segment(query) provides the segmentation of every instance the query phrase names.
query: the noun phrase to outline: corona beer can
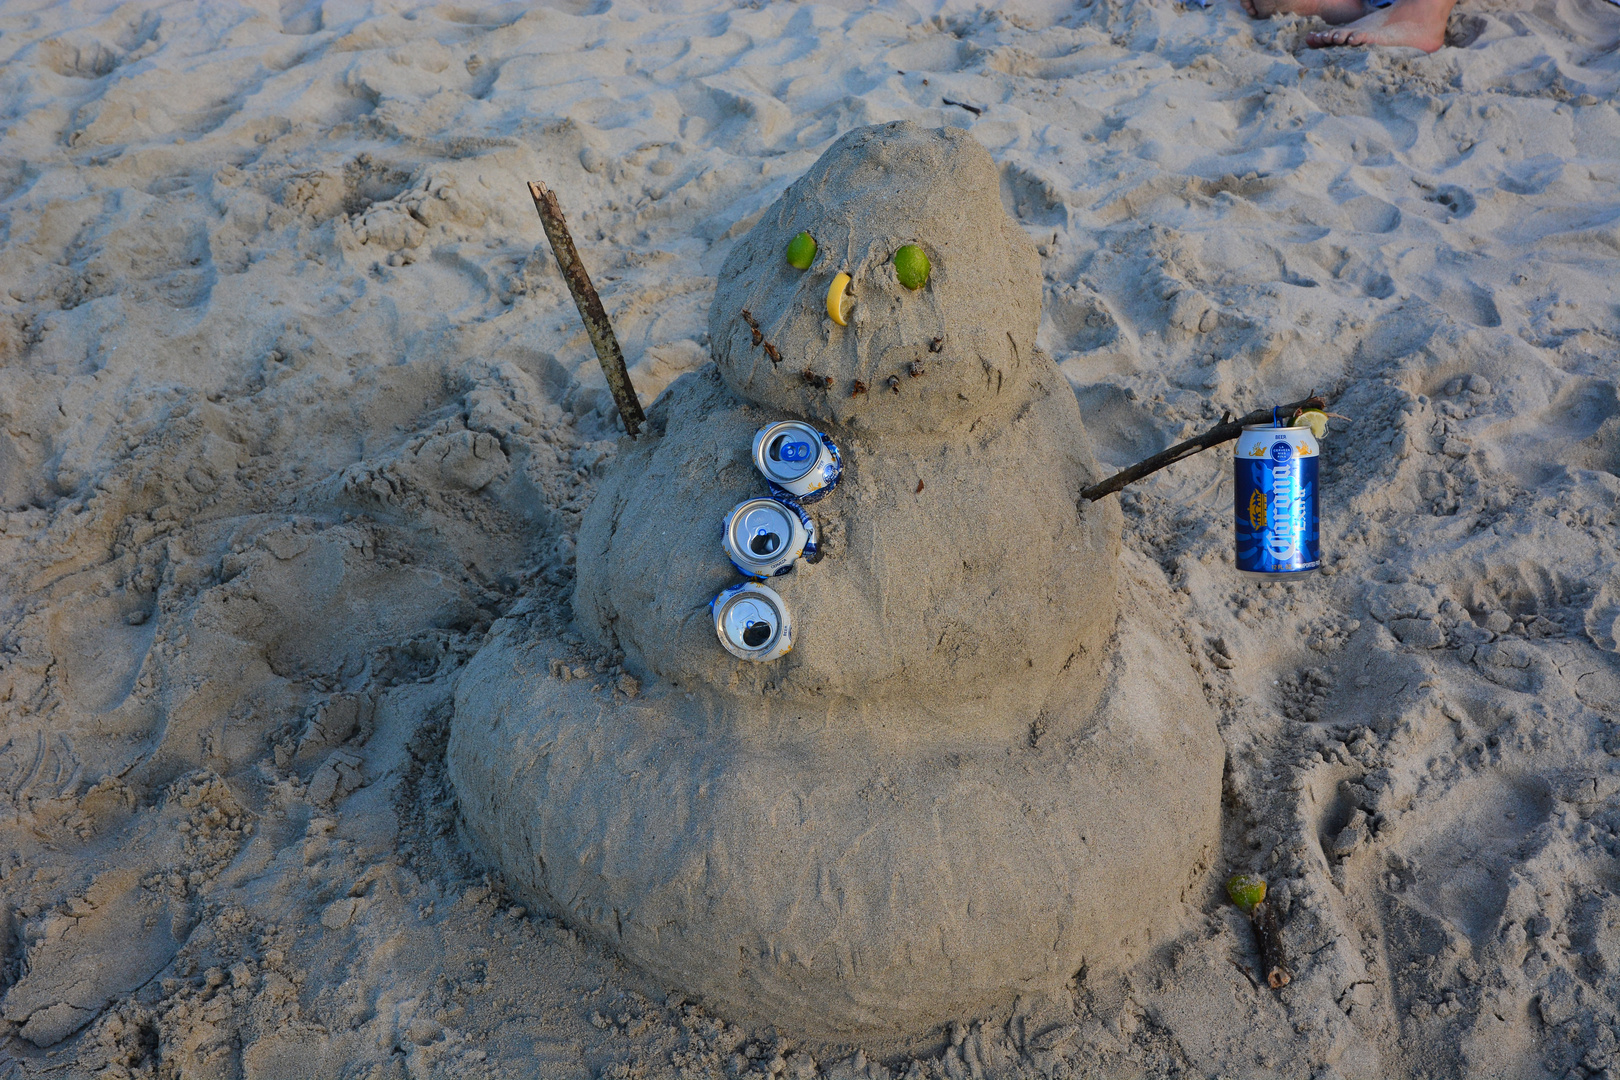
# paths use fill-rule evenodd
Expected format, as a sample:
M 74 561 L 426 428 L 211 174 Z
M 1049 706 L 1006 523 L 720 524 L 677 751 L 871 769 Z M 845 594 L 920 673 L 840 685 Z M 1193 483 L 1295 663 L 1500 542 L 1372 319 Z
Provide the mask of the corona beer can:
M 791 502 L 773 497 L 751 499 L 737 505 L 724 518 L 722 526 L 722 547 L 734 566 L 746 577 L 763 579 L 788 573 L 801 555 L 814 563 L 819 555 L 814 522 L 804 510 Z
M 775 591 L 756 581 L 749 581 L 729 587 L 717 595 L 710 605 L 719 641 L 728 652 L 741 659 L 756 662 L 767 662 L 780 658 L 792 649 L 793 630 L 787 606 Z
M 753 459 L 756 467 L 772 485 L 772 490 L 806 503 L 815 501 L 830 493 L 841 477 L 842 463 L 838 448 L 826 435 L 800 421 L 784 421 L 766 425 L 757 432 L 753 442 Z
M 1245 575 L 1274 580 L 1302 576 L 1320 567 L 1320 496 L 1318 479 L 1319 447 L 1309 428 L 1262 425 L 1245 427 L 1235 451 L 1235 542 L 1236 570 Z

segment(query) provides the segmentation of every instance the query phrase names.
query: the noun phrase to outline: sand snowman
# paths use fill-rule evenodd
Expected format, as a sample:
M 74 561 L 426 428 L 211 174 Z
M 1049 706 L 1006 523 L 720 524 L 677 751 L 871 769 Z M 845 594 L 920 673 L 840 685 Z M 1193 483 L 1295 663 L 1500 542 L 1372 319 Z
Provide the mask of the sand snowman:
M 624 447 L 580 527 L 574 612 L 578 634 L 640 681 L 633 698 L 600 680 L 555 678 L 563 644 L 501 633 L 477 655 L 459 683 L 449 756 L 468 830 L 512 886 L 675 990 L 703 999 L 730 1017 L 829 1042 L 910 1037 L 951 1019 L 988 1014 L 1021 994 L 1059 988 L 1084 965 L 1103 970 L 1129 958 L 1184 910 L 1179 901 L 1216 853 L 1223 749 L 1180 641 L 1117 571 L 1121 518 L 1112 501 L 1084 503 L 1078 491 L 1099 476 L 1072 389 L 1034 345 L 1043 285 L 1033 242 L 1003 213 L 993 161 L 966 133 L 896 123 L 849 132 L 772 206 L 726 259 L 710 318 L 715 364 L 677 380 L 651 409 L 652 434 Z M 769 580 L 795 627 L 792 651 L 763 664 L 737 658 L 718 644 L 709 602 L 741 579 L 720 546 L 720 521 L 738 502 L 768 493 L 751 453 L 756 431 L 781 420 L 801 420 L 828 434 L 842 452 L 843 476 L 833 492 L 810 507 L 824 557 Z M 927 255 L 928 280 L 913 290 L 897 276 L 894 253 L 909 244 Z M 801 270 L 786 254 L 798 233 L 814 237 L 815 257 Z

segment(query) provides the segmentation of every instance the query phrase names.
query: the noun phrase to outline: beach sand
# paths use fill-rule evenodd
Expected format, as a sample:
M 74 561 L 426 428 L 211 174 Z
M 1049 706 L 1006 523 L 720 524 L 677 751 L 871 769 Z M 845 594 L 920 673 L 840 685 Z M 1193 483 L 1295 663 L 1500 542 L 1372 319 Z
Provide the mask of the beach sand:
M 1599 0 L 1463 0 L 1440 53 L 1304 50 L 1305 18 L 1252 23 L 1235 4 L 1027 2 L 1000 12 L 955 3 L 422 5 L 81 3 L 0 10 L 0 899 L 0 1077 L 1130 1077 L 1588 1077 L 1620 1073 L 1620 532 L 1620 9 Z M 800 1046 L 685 1001 L 511 896 L 465 844 L 443 767 L 454 680 L 494 625 L 565 643 L 578 516 L 618 444 L 613 406 L 523 184 L 541 178 L 558 191 L 646 402 L 708 358 L 707 314 L 721 260 L 755 219 L 842 131 L 895 118 L 968 129 L 998 162 L 1004 203 L 1039 245 L 1046 290 L 1039 342 L 1071 380 L 1103 465 L 1123 466 L 1238 411 L 1323 391 L 1341 416 L 1324 442 L 1326 570 L 1303 582 L 1256 587 L 1231 568 L 1230 451 L 1206 452 L 1126 492 L 1123 573 L 1170 601 L 1226 743 L 1222 858 L 1168 940 L 1150 941 L 1124 974 L 1078 971 L 1065 993 L 955 1023 L 905 1054 Z M 1295 976 L 1280 993 L 1261 987 L 1251 930 L 1218 889 L 1233 870 L 1269 877 Z

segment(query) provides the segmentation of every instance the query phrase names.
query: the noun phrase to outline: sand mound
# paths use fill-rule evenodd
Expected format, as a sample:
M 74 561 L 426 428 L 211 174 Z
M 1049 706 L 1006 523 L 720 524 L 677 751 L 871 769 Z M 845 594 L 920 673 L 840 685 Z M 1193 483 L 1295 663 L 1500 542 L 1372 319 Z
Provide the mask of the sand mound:
M 1189 915 L 1181 902 L 1215 854 L 1222 756 L 1209 714 L 1173 629 L 1127 592 L 1098 704 L 1089 672 L 1062 678 L 1039 710 L 987 717 L 982 731 L 941 736 L 921 711 L 871 705 L 865 716 L 830 709 L 818 715 L 751 695 L 693 697 L 665 683 L 629 702 L 606 681 L 564 679 L 566 649 L 504 636 L 477 655 L 460 682 L 448 758 L 466 822 L 517 893 L 549 907 L 667 985 L 759 1024 L 811 1041 L 878 1043 L 918 1036 L 954 1016 L 1008 1007 L 1016 995 L 1057 992 L 1081 970 L 1114 969 Z
M 1040 707 L 1060 671 L 1098 672 L 1113 623 L 1119 512 L 1080 501 L 1077 492 L 1100 475 L 1072 393 L 1031 343 L 1041 300 L 1030 243 L 1003 212 L 989 155 L 961 133 L 898 123 L 849 132 L 769 209 L 729 257 L 709 320 L 727 390 L 708 371 L 680 381 L 654 411 L 655 436 L 628 448 L 581 525 L 575 610 L 583 631 L 607 652 L 622 652 L 635 675 L 730 694 L 737 703 L 768 688 L 772 702 L 884 726 L 897 706 L 914 727 L 926 713 L 956 724 L 996 726 Z M 849 422 L 828 428 L 844 450 L 846 477 L 833 496 L 816 503 L 828 558 L 773 580 L 800 629 L 794 651 L 780 663 L 758 668 L 716 649 L 704 608 L 736 575 L 716 545 L 716 523 L 737 501 L 766 492 L 748 453 L 757 427 L 790 416 Z M 898 245 L 927 236 L 936 272 L 915 294 L 898 284 L 889 258 Z M 853 270 L 863 317 L 841 328 L 825 312 L 826 283 L 845 266 Z M 787 264 L 786 243 L 801 229 L 821 236 L 821 255 L 806 272 Z M 744 309 L 783 351 L 780 365 L 769 360 L 738 313 Z M 894 389 L 879 383 L 900 348 L 916 350 L 916 368 L 897 367 Z M 831 372 L 831 384 L 812 385 L 793 369 L 801 363 Z M 976 349 L 996 343 L 993 366 Z M 851 394 L 856 377 L 874 389 Z
M 1001 1007 L 1022 992 L 1055 990 L 1083 966 L 1116 967 L 1145 934 L 1175 921 L 1186 886 L 1209 861 L 1217 830 L 1221 749 L 1182 645 L 1161 621 L 1117 606 L 1118 509 L 1078 498 L 1098 473 L 1075 401 L 1046 357 L 1033 353 L 996 381 L 975 355 L 942 348 L 934 394 L 880 392 L 872 409 L 832 428 L 849 476 L 812 511 L 825 513 L 826 557 L 771 581 L 793 613 L 795 649 L 769 665 L 737 660 L 717 646 L 707 603 L 737 576 L 716 543 L 721 514 L 764 486 L 749 454 L 755 429 L 778 418 L 783 388 L 799 396 L 807 380 L 739 378 L 737 342 L 721 366 L 681 378 L 652 410 L 652 433 L 620 455 L 582 521 L 574 611 L 585 637 L 640 681 L 642 700 L 611 705 L 551 677 L 560 656 L 501 642 L 480 659 L 459 693 L 449 762 L 471 832 L 512 883 L 670 984 L 760 1022 L 815 1039 L 915 1037 L 956 1010 Z M 844 243 L 867 254 L 857 278 L 869 319 L 832 332 L 839 374 L 876 378 L 873 361 L 920 334 L 993 341 L 985 295 L 933 280 L 914 298 L 888 274 L 888 307 L 877 261 L 897 247 L 888 208 L 908 207 L 903 226 L 931 237 L 940 263 L 1014 266 L 1030 247 L 999 207 L 987 154 L 951 133 L 895 124 L 846 135 L 754 228 L 737 249 L 775 258 L 749 292 L 750 259 L 734 259 L 710 317 L 716 341 L 728 326 L 727 297 L 746 292 L 762 327 L 832 325 L 816 286 L 781 288 L 786 239 L 819 221 L 829 189 Z M 1011 313 L 1039 311 L 1035 282 L 990 274 Z M 806 406 L 823 418 L 851 396 L 821 387 Z

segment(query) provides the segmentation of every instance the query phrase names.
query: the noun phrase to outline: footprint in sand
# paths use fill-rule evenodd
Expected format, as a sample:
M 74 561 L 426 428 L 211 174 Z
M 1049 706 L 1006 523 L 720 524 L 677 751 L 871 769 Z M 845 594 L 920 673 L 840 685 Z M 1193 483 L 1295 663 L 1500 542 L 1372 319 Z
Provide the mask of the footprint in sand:
M 20 1036 L 41 1047 L 55 1044 L 90 1022 L 110 1000 L 137 990 L 170 962 L 187 930 L 185 909 L 171 897 L 144 891 L 139 869 L 125 868 L 107 871 L 96 878 L 82 896 L 68 901 L 64 911 L 48 913 L 22 927 L 26 974 L 8 990 L 0 1006 L 0 1017 L 21 1027 Z
M 1422 812 L 1410 830 L 1390 847 L 1390 851 L 1404 860 L 1409 880 L 1398 900 L 1438 920 L 1480 945 L 1494 933 L 1508 895 L 1510 871 L 1533 855 L 1538 845 L 1533 834 L 1551 813 L 1552 798 L 1542 783 L 1492 773 L 1464 781 Z

